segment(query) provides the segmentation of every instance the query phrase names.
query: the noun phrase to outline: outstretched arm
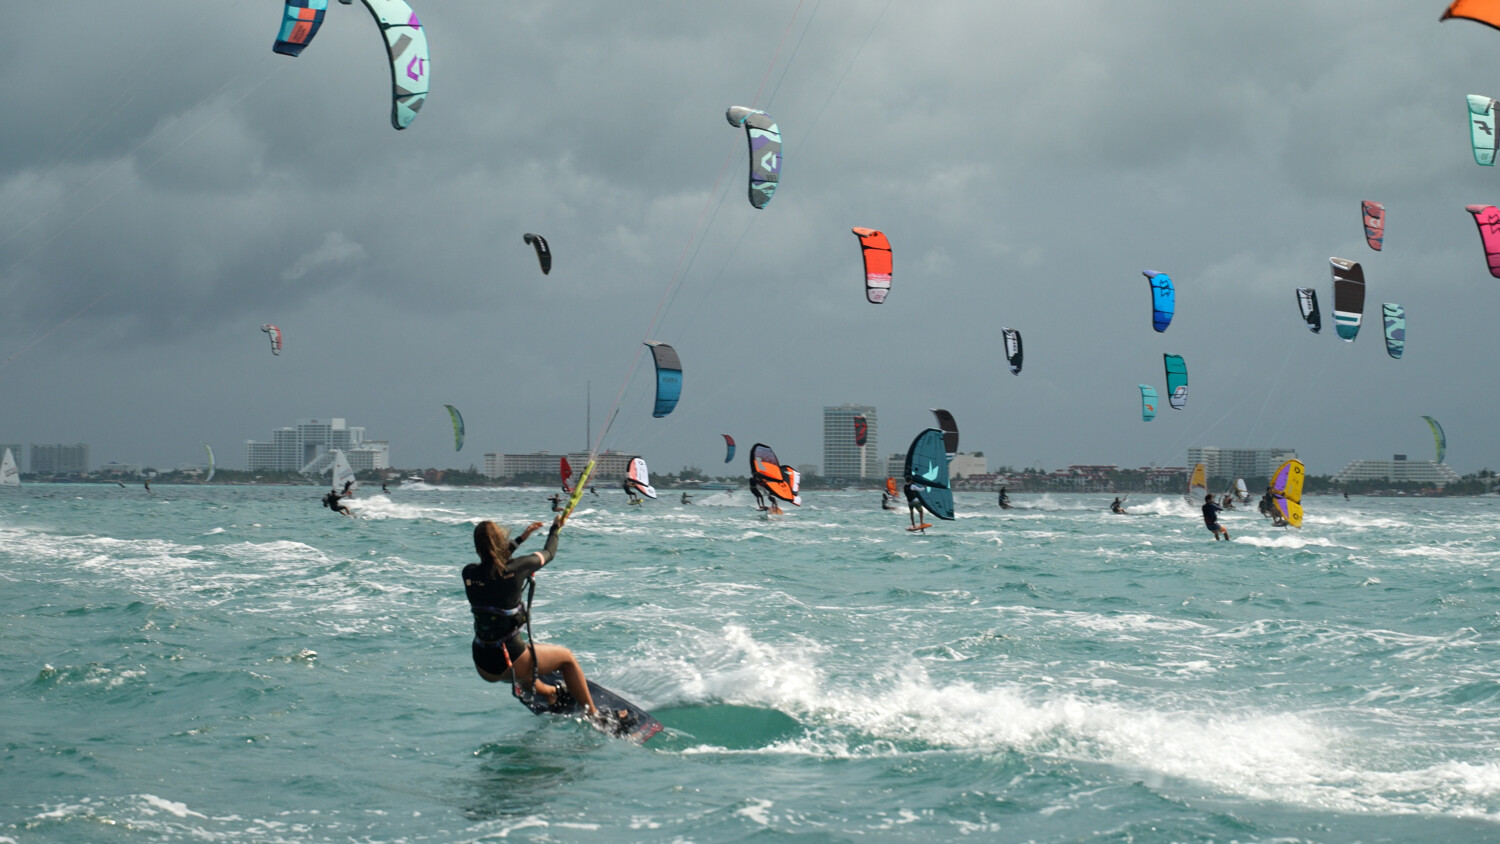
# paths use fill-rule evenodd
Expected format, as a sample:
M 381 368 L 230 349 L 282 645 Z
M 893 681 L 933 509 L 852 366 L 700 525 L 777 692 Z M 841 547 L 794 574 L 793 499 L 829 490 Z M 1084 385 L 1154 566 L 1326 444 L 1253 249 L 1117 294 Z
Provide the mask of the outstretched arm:
M 541 528 L 543 522 L 537 521 L 528 525 L 518 537 L 512 540 L 511 545 L 512 552 L 523 543 L 537 530 Z

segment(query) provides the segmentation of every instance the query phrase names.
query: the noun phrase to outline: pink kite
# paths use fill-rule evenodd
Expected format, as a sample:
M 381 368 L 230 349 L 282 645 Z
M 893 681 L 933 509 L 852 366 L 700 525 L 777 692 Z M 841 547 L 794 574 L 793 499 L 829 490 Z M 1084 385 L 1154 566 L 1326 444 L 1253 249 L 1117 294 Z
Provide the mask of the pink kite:
M 1371 201 L 1362 201 L 1362 207 L 1363 221 L 1367 243 L 1374 251 L 1382 251 L 1383 238 L 1385 223 L 1385 210 L 1383 204 Z
M 1493 277 L 1500 278 L 1500 210 L 1493 206 L 1479 205 L 1470 205 L 1465 208 L 1473 215 L 1479 230 L 1486 255 L 1490 273 Z

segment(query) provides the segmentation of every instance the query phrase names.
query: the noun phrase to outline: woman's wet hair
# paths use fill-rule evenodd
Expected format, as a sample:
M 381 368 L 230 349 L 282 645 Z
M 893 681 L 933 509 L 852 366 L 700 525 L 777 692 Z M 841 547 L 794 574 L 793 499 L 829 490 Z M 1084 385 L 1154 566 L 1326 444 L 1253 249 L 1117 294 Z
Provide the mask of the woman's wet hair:
M 510 551 L 510 539 L 508 529 L 490 520 L 477 523 L 473 533 L 476 552 L 482 563 L 504 572 L 509 561 Z

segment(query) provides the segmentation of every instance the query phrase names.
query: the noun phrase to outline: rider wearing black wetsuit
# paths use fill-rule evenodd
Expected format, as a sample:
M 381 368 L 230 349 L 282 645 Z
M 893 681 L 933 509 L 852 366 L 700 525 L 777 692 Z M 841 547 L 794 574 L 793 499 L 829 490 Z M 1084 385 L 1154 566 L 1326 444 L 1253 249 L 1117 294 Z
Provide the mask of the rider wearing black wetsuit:
M 1217 522 L 1217 514 L 1223 509 L 1216 504 L 1211 496 L 1206 496 L 1202 511 L 1206 527 L 1209 531 L 1215 535 L 1215 540 L 1230 538 L 1227 530 Z
M 502 574 L 484 563 L 471 563 L 463 568 L 463 579 L 474 618 L 475 636 L 472 645 L 472 655 L 476 667 L 489 674 L 500 675 L 510 670 L 510 666 L 526 649 L 528 643 L 524 630 L 526 618 L 522 595 L 531 576 L 557 554 L 558 532 L 554 528 L 549 534 L 543 553 L 526 555 L 509 563 Z M 509 541 L 509 549 L 512 554 L 541 523 L 530 525 L 517 539 Z

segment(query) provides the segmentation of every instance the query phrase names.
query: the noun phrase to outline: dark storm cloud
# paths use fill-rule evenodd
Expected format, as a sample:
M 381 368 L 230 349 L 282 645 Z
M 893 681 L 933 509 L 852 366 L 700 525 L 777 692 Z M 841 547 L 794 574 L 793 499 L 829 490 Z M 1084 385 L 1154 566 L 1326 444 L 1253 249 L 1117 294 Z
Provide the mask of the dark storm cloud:
M 683 403 L 667 420 L 650 420 L 647 378 L 636 376 L 610 445 L 646 452 L 657 469 L 719 465 L 718 433 L 773 442 L 790 463 L 821 461 L 821 406 L 854 400 L 879 406 L 882 451 L 901 451 L 937 405 L 949 407 L 991 463 L 1182 462 L 1188 445 L 1293 445 L 1319 475 L 1355 458 L 1422 449 L 1422 412 L 1444 419 L 1460 470 L 1495 462 L 1484 423 L 1497 409 L 1484 369 L 1492 290 L 1464 204 L 1500 200 L 1467 153 L 1462 96 L 1486 92 L 1500 36 L 1476 25 L 1437 22 L 1438 6 L 1391 2 L 916 4 L 835 0 L 798 4 L 419 2 L 433 51 L 432 94 L 411 130 L 391 131 L 385 51 L 365 9 L 334 4 L 316 42 L 298 59 L 270 55 L 280 4 L 152 2 L 153 13 L 120 17 L 103 1 L 71 3 L 67 27 L 46 6 L 11 9 L 13 31 L 29 33 L 0 59 L 17 87 L 0 138 L 0 357 L 6 357 L 108 295 L 0 371 L 8 395 L 0 439 L 93 441 L 96 460 L 192 461 L 200 438 L 215 441 L 225 466 L 239 463 L 238 444 L 298 417 L 342 415 L 391 441 L 399 466 L 479 462 L 483 452 L 581 448 L 586 384 L 601 422 L 673 277 L 688 266 L 653 336 L 676 345 L 687 369 Z M 1371 308 L 1355 345 L 1310 336 L 1298 323 L 1291 289 L 1326 282 L 1330 254 L 1366 262 Z M 778 119 L 787 141 L 783 182 L 769 208 L 756 213 L 744 199 L 744 137 L 722 119 L 727 106 L 756 104 Z M 1193 380 L 1188 410 L 1139 424 L 1136 383 L 1161 383 L 1161 353 L 1184 354 Z M 895 282 L 886 305 L 865 304 L 854 224 L 885 230 L 895 247 Z M 1180 316 L 1166 336 L 1151 332 L 1145 268 L 1171 272 L 1180 290 Z M 1403 362 L 1385 360 L 1377 326 L 1381 300 L 1406 304 L 1412 336 Z M 1391 222 L 1384 254 L 1362 246 L 1359 200 L 1384 200 Z M 463 455 L 444 452 L 444 402 L 462 408 L 471 433 Z M 1001 324 L 1026 336 L 1027 371 L 1016 379 L 1002 365 Z M 547 235 L 557 266 L 543 278 L 521 233 Z M 271 359 L 259 323 L 287 330 L 287 353 Z

